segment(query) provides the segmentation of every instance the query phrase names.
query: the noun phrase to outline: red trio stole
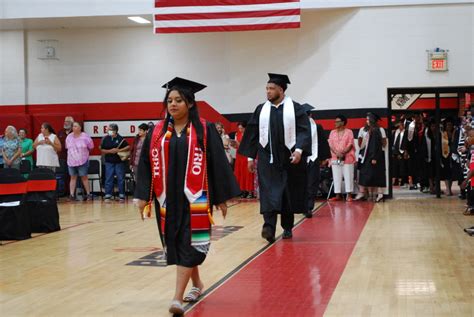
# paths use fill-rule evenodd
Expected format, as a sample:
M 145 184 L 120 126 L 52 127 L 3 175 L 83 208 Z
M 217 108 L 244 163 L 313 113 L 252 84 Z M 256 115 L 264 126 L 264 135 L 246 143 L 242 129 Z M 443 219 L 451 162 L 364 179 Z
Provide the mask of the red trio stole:
M 199 145 L 195 128 L 191 123 L 187 129 L 186 134 L 188 145 L 188 154 L 184 186 L 183 190 L 190 205 L 191 219 L 191 245 L 201 252 L 207 252 L 210 244 L 210 235 L 212 219 L 208 196 L 207 165 L 206 153 L 207 137 L 206 120 L 200 119 L 203 126 L 204 151 Z M 165 123 L 164 119 L 155 128 L 151 139 L 150 158 L 152 174 L 152 187 L 151 194 L 154 192 L 160 204 L 160 228 L 163 236 L 165 235 L 166 211 L 166 196 L 167 176 L 169 157 L 169 144 L 173 131 L 174 127 L 171 121 L 168 125 L 166 133 L 161 132 Z

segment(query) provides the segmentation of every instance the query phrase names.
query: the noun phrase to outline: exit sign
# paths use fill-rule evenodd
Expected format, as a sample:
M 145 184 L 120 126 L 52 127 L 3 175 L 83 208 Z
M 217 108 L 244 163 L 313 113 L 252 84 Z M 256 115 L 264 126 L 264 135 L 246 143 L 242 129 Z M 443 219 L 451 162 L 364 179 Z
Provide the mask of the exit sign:
M 448 52 L 444 50 L 436 49 L 431 51 L 427 51 L 428 53 L 428 71 L 436 72 L 443 71 L 448 71 L 448 64 L 447 62 Z

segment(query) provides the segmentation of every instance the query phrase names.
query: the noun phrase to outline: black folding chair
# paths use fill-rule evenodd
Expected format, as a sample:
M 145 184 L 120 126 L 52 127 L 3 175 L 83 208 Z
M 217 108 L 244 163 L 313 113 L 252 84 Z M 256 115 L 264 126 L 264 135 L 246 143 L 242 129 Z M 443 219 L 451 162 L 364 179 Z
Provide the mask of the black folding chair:
M 56 176 L 52 170 L 43 168 L 39 168 L 31 171 L 27 184 L 27 192 L 26 203 L 28 212 L 30 216 L 31 226 L 31 232 L 51 232 L 60 231 L 59 214 L 56 197 Z
M 21 240 L 31 238 L 31 225 L 25 202 L 25 197 L 27 185 L 25 178 L 23 177 L 18 169 L 5 168 L 0 170 L 0 240 Z
M 94 181 L 98 181 L 99 185 L 100 193 L 102 194 L 101 170 L 101 162 L 98 160 L 91 159 L 89 162 L 88 175 L 88 179 L 90 182 L 91 193 L 95 192 L 94 191 Z
M 28 174 L 30 173 L 32 169 L 32 165 L 30 161 L 25 159 L 22 159 L 20 165 L 20 173 L 23 174 Z

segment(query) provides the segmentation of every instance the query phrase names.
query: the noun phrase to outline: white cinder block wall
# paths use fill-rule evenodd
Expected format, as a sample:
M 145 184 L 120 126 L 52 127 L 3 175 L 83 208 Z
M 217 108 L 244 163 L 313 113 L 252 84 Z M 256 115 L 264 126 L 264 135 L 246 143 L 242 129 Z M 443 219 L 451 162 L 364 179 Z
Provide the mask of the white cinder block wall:
M 24 32 L 20 30 L 16 31 L 8 31 L 0 32 L 0 105 L 21 105 L 25 104 L 25 73 L 24 50 Z
M 151 28 L 96 28 L 26 31 L 27 81 L 26 98 L 23 53 L 23 31 L 0 32 L 1 76 L 0 105 L 23 104 L 27 99 L 30 104 L 144 101 L 162 100 L 163 92 L 159 86 L 175 75 L 188 77 L 206 84 L 210 87 L 199 94 L 199 99 L 207 101 L 222 113 L 251 112 L 265 97 L 266 72 L 281 72 L 289 74 L 293 84 L 288 92 L 295 100 L 313 103 L 322 109 L 384 107 L 386 103 L 386 87 L 393 86 L 473 85 L 474 81 L 474 4 L 454 5 L 363 8 L 359 9 L 305 10 L 302 16 L 302 28 L 298 30 L 174 35 L 153 35 Z M 449 73 L 431 73 L 426 71 L 427 59 L 425 50 L 435 48 L 449 49 Z M 37 46 L 40 39 L 59 39 L 58 54 L 60 61 L 43 61 L 37 59 Z

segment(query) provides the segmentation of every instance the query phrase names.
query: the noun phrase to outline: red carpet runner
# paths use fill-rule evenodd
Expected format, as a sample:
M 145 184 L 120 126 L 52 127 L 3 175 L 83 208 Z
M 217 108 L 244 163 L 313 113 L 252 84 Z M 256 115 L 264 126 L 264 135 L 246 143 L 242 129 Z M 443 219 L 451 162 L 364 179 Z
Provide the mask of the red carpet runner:
M 229 317 L 286 316 L 322 316 L 334 291 L 358 239 L 373 208 L 373 203 L 330 203 L 320 208 L 315 217 L 306 220 L 293 230 L 293 240 L 280 240 L 246 266 L 188 312 L 185 316 L 199 316 L 204 317 L 224 316 Z

